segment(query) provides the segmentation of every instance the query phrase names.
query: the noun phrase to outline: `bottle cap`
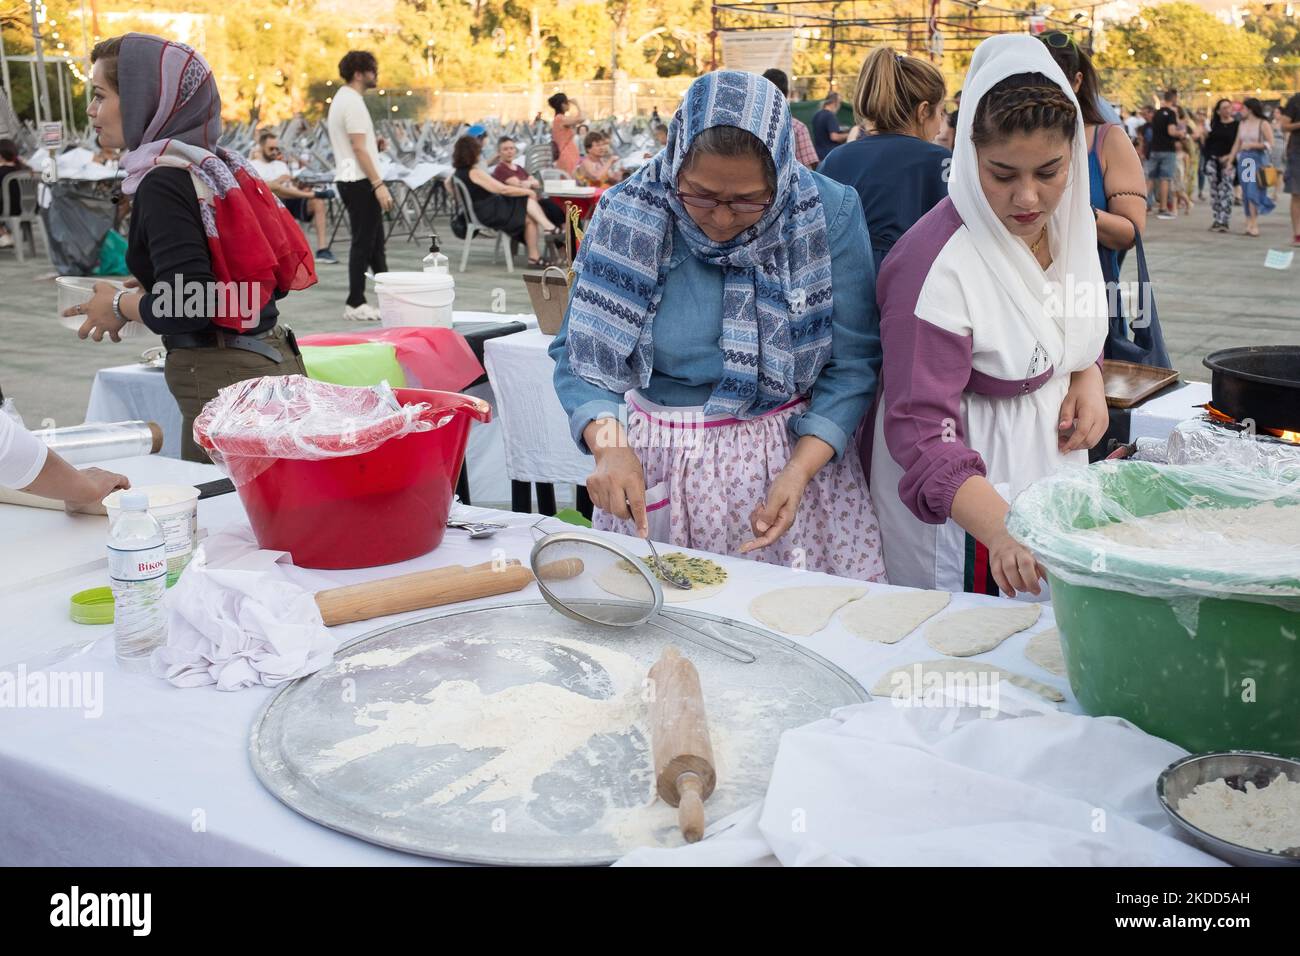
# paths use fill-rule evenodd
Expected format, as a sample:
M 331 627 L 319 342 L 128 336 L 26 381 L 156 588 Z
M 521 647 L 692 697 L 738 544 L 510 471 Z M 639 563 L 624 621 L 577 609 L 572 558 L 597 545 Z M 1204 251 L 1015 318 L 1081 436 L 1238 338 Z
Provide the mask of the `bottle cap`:
M 129 492 L 123 494 L 119 501 L 119 506 L 122 511 L 148 511 L 149 500 L 147 495 L 141 492 Z
M 70 616 L 73 621 L 80 624 L 96 625 L 114 623 L 114 599 L 111 589 L 107 587 L 98 587 L 75 593 L 70 599 Z

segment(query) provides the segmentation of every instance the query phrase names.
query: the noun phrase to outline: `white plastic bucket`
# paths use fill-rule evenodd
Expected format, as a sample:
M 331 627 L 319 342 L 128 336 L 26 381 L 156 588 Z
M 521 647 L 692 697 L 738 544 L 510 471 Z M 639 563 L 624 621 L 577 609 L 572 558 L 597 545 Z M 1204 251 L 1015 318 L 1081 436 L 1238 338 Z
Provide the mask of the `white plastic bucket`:
M 99 282 L 108 282 L 118 289 L 124 288 L 122 281 L 98 277 L 68 276 L 60 276 L 55 279 L 57 298 L 57 317 L 60 324 L 74 331 L 79 330 L 85 321 L 86 316 L 64 316 L 63 312 L 70 307 L 84 304 L 92 298 L 95 284 Z M 141 322 L 128 322 L 119 333 L 123 338 L 143 336 L 149 334 L 148 328 Z
M 167 586 L 172 587 L 189 562 L 197 539 L 197 513 L 198 489 L 185 485 L 153 485 L 130 489 L 147 495 L 149 503 L 148 511 L 158 522 L 164 535 L 167 560 Z M 111 525 L 119 513 L 119 502 L 123 491 L 115 491 L 103 500 Z
M 386 328 L 415 326 L 451 328 L 453 322 L 454 278 L 449 275 L 419 272 L 384 272 L 375 276 L 376 290 L 382 326 Z

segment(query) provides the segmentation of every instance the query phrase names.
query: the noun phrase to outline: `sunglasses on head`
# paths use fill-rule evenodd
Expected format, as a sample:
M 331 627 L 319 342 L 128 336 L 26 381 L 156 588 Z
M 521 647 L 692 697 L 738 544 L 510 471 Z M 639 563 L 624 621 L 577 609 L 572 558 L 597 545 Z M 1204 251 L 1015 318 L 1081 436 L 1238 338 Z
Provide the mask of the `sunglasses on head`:
M 730 208 L 732 212 L 740 214 L 752 214 L 761 212 L 772 206 L 772 199 L 764 202 L 748 200 L 739 200 L 725 201 L 684 193 L 677 189 L 676 194 L 685 205 L 700 209 L 712 209 L 722 205 Z
M 1071 48 L 1076 46 L 1075 41 L 1067 34 L 1060 32 L 1052 32 L 1039 37 L 1049 46 L 1058 49 L 1064 49 Z

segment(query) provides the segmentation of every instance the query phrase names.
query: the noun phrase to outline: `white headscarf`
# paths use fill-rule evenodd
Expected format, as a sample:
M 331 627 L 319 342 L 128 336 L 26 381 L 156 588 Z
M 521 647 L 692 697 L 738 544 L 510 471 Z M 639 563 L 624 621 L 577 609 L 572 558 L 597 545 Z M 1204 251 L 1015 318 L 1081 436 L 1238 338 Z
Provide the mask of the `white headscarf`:
M 979 103 L 994 85 L 1012 75 L 1038 72 L 1056 83 L 1078 108 L 1077 100 L 1064 75 L 1042 42 L 1027 34 L 993 36 L 981 43 L 974 53 L 963 88 L 949 187 L 950 197 L 986 267 L 1006 291 L 1059 370 L 1076 371 L 1087 367 L 1100 355 L 1108 327 L 1108 311 L 1098 253 L 1095 221 L 1091 208 L 1084 124 L 1078 111 L 1067 187 L 1047 226 L 1054 261 L 1050 273 L 1045 273 L 1024 242 L 1010 233 L 992 209 L 980 185 L 977 154 L 970 136 Z

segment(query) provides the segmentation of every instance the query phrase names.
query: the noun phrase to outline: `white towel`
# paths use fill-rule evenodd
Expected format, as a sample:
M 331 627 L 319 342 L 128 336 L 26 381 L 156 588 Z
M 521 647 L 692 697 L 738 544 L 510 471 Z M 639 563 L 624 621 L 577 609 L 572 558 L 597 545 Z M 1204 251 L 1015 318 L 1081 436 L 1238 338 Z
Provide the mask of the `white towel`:
M 212 535 L 199 547 L 178 582 L 167 594 L 168 628 L 167 644 L 152 653 L 152 672 L 181 688 L 215 684 L 219 690 L 236 690 L 255 685 L 273 686 L 312 673 L 330 663 L 337 643 L 323 623 L 312 594 L 289 581 L 280 563 L 287 553 L 259 550 L 247 527 Z
M 1090 866 L 1215 865 L 1220 862 L 1175 837 L 1154 796 L 1157 774 L 1186 752 L 1115 717 L 1094 718 L 1051 711 L 1010 699 L 1018 692 L 1002 684 L 1002 713 L 983 719 L 978 707 L 902 707 L 885 698 L 838 710 L 831 718 L 784 733 L 764 802 L 715 823 L 702 843 L 673 850 L 641 849 L 623 858 L 621 865 L 799 865 Z

